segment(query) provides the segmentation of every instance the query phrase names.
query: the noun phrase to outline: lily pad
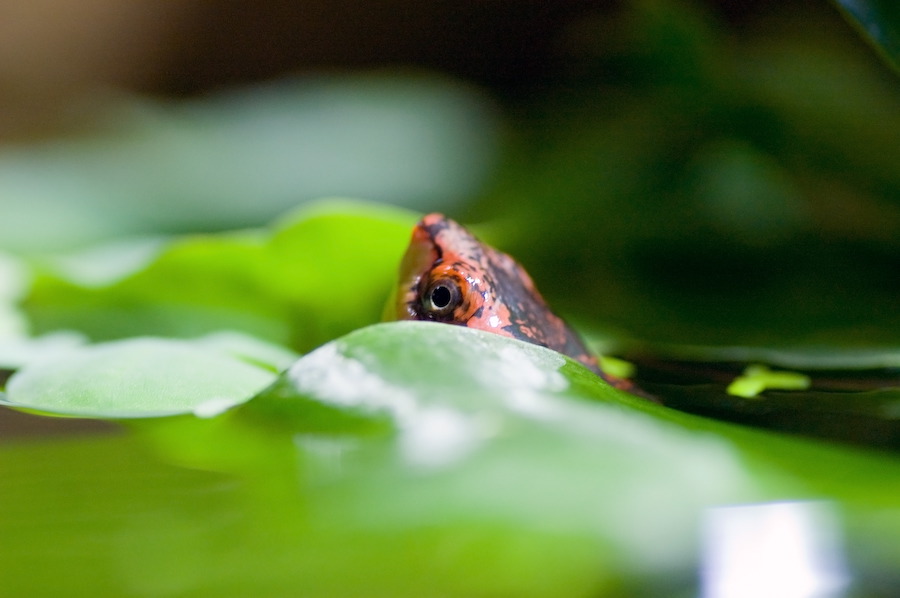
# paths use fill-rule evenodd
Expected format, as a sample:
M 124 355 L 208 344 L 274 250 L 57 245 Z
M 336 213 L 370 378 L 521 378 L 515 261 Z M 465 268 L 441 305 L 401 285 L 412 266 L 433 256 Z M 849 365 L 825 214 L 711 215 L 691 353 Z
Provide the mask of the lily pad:
M 288 433 L 307 482 L 315 488 L 312 506 L 324 523 L 365 535 L 380 530 L 446 529 L 446 539 L 477 521 L 486 535 L 497 524 L 509 529 L 490 550 L 505 555 L 521 535 L 550 533 L 582 568 L 554 577 L 538 561 L 521 563 L 516 585 L 484 585 L 520 595 L 542 595 L 534 570 L 565 588 L 576 579 L 599 585 L 623 583 L 636 572 L 645 581 L 665 571 L 682 580 L 699 566 L 698 531 L 708 510 L 719 505 L 810 499 L 829 501 L 847 517 L 845 532 L 852 546 L 899 558 L 891 537 L 900 530 L 900 517 L 872 517 L 870 500 L 877 495 L 886 513 L 900 506 L 891 487 L 900 491 L 900 463 L 894 458 L 743 428 L 677 412 L 614 389 L 575 362 L 549 350 L 467 328 L 412 322 L 368 326 L 300 358 L 274 385 L 234 411 L 234 420 Z M 581 551 L 588 545 L 603 555 L 593 564 Z M 391 555 L 367 556 L 374 568 Z M 360 575 L 377 577 L 372 570 L 355 568 Z M 471 564 L 471 575 L 480 576 L 480 566 Z
M 8 405 L 35 411 L 85 417 L 143 417 L 194 411 L 201 414 L 214 413 L 246 400 L 273 380 L 273 373 L 226 354 L 191 342 L 153 338 L 137 338 L 128 340 L 81 347 L 53 354 L 46 358 L 32 362 L 11 377 L 6 388 Z

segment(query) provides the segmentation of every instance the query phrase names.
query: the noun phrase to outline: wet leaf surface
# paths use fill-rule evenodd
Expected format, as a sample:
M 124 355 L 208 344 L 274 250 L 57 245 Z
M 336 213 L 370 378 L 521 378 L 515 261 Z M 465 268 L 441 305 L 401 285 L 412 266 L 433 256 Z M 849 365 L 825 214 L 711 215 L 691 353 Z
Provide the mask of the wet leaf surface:
M 0 516 L 0 533 L 18 540 L 0 549 L 11 570 L 27 570 L 40 561 L 48 590 L 88 582 L 105 593 L 138 589 L 149 595 L 239 595 L 281 592 L 384 595 L 492 595 L 546 596 L 628 592 L 691 592 L 700 560 L 697 530 L 709 507 L 779 500 L 827 500 L 841 513 L 848 552 L 880 555 L 853 572 L 890 580 L 900 522 L 900 462 L 895 457 L 762 432 L 684 414 L 614 390 L 583 367 L 545 349 L 464 328 L 409 322 L 366 327 L 302 357 L 274 385 L 244 405 L 207 420 L 188 416 L 136 421 L 139 445 L 133 436 L 18 447 L 17 460 L 0 460 L 0 470 L 9 487 Z M 10 587 L 34 587 L 30 575 Z

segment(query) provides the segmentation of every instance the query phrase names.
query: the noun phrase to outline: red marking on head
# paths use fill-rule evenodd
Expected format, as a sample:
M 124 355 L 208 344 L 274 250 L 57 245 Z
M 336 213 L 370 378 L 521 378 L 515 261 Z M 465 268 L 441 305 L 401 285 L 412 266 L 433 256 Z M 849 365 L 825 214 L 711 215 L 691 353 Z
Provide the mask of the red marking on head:
M 393 308 L 389 307 L 387 313 L 397 319 L 414 319 L 412 314 L 406 309 L 411 290 L 416 288 L 422 273 L 428 270 L 439 256 L 428 232 L 420 222 L 413 230 L 409 245 L 401 261 L 399 272 L 400 276 L 398 289 L 396 289 Z

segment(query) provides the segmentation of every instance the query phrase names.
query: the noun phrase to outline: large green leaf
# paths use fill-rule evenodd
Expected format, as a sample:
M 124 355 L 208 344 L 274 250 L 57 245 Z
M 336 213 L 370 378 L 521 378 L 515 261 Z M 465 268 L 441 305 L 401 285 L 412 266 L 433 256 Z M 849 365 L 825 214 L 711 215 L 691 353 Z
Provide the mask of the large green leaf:
M 226 329 L 239 330 L 263 339 L 305 350 L 379 319 L 383 303 L 396 276 L 396 268 L 415 218 L 412 213 L 360 202 L 333 200 L 303 209 L 275 224 L 271 230 L 230 234 L 189 236 L 172 242 L 136 271 L 102 283 L 73 275 L 72 259 L 67 260 L 65 268 L 45 268 L 34 282 L 24 307 L 37 333 L 73 328 L 98 341 L 141 335 L 191 337 Z
M 550 596 L 695 595 L 701 529 L 716 506 L 790 500 L 800 510 L 809 498 L 840 512 L 842 524 L 829 532 L 845 536 L 858 589 L 897 582 L 895 565 L 900 559 L 900 462 L 896 457 L 842 448 L 733 426 L 682 414 L 614 390 L 583 367 L 549 350 L 466 328 L 403 321 L 360 329 L 303 357 L 264 393 L 218 417 L 202 420 L 189 416 L 147 420 L 138 429 L 167 455 L 152 459 L 128 437 L 18 449 L 15 459 L 0 459 L 0 476 L 5 482 L 0 528 L 5 587 L 23 595 L 49 594 L 89 584 L 94 595 L 187 595 Z

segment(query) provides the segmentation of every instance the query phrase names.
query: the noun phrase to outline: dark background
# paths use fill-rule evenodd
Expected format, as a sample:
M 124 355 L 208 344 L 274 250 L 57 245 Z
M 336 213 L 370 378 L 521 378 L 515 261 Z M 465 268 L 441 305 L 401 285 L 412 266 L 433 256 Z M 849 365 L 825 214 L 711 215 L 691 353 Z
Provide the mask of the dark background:
M 605 19 L 612 30 L 626 2 L 563 0 L 551 3 L 534 0 L 457 1 L 453 2 L 391 0 L 364 4 L 338 1 L 178 2 L 140 0 L 123 5 L 109 0 L 93 0 L 69 6 L 51 2 L 6 2 L 0 14 L 0 132 L 3 139 L 19 139 L 50 131 L 65 118 L 65 107 L 76 98 L 99 87 L 120 88 L 157 96 L 182 97 L 313 70 L 407 66 L 438 70 L 485 86 L 500 97 L 519 100 L 555 82 L 569 67 L 560 40 L 568 29 L 589 18 Z M 768 20 L 795 18 L 813 23 L 823 18 L 845 38 L 855 38 L 828 1 L 734 0 L 696 3 L 723 27 L 727 35 L 743 35 L 760 30 Z

